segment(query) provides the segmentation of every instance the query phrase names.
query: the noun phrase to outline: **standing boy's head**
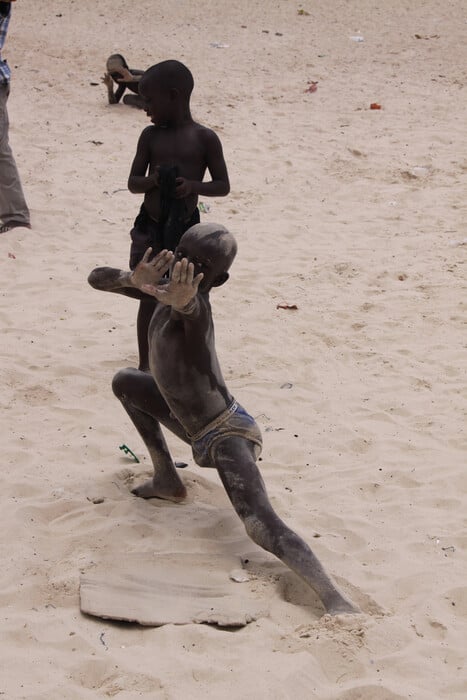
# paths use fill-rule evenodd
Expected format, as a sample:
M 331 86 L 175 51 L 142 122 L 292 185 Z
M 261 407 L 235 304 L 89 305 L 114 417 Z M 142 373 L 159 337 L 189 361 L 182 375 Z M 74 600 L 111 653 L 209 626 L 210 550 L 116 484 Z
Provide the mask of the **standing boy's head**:
M 179 61 L 173 60 L 168 60 L 159 63 L 146 70 L 139 83 L 139 92 L 145 102 L 145 109 L 148 115 L 156 125 L 164 126 L 185 115 L 189 115 L 189 103 L 194 84 L 193 76 L 187 67 Z

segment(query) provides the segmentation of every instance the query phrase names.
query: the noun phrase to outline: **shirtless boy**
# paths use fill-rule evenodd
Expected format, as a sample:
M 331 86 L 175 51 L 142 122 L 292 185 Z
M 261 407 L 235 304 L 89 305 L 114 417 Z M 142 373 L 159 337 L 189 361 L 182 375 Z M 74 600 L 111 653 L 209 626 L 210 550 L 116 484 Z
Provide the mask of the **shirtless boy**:
M 113 54 L 107 59 L 106 66 L 106 72 L 102 79 L 107 88 L 109 104 L 118 104 L 123 95 L 123 103 L 140 109 L 144 109 L 144 102 L 139 93 L 139 82 L 145 71 L 129 68 L 125 58 L 120 54 Z M 133 94 L 128 95 L 124 95 L 125 90 L 129 89 Z M 114 93 L 114 81 L 118 85 Z
M 130 268 L 134 269 L 149 246 L 155 255 L 163 249 L 175 250 L 182 234 L 191 226 L 199 222 L 198 196 L 212 197 L 228 195 L 230 188 L 229 180 L 220 140 L 212 130 L 194 121 L 190 111 L 190 98 L 194 83 L 192 75 L 186 66 L 176 60 L 168 60 L 155 65 L 148 69 L 139 81 L 139 93 L 144 102 L 144 108 L 152 124 L 144 129 L 139 139 L 128 182 L 128 188 L 133 193 L 144 194 L 144 201 L 131 232 Z M 154 297 L 149 296 L 141 301 L 138 313 L 137 328 L 139 355 L 139 369 L 148 370 L 148 351 L 147 332 L 156 301 Z M 202 182 L 207 169 L 211 177 L 210 181 Z
M 199 224 L 190 228 L 183 236 L 174 254 L 165 249 L 151 260 L 149 249 L 133 272 L 106 267 L 96 268 L 89 276 L 89 283 L 95 288 L 136 297 L 152 296 L 158 301 L 149 328 L 149 357 L 151 374 L 134 369 L 123 369 L 114 376 L 113 389 L 146 444 L 153 463 L 154 473 L 152 478 L 133 490 L 135 495 L 145 498 L 157 497 L 180 503 L 185 497 L 186 489 L 175 468 L 161 429 L 161 424 L 191 446 L 196 463 L 201 467 L 216 468 L 232 504 L 253 541 L 275 555 L 301 577 L 318 595 L 327 611 L 332 614 L 356 612 L 356 608 L 339 592 L 307 544 L 283 523 L 271 506 L 256 461 L 261 450 L 261 433 L 254 419 L 234 400 L 225 383 L 216 353 L 209 295 L 211 289 L 226 282 L 236 253 L 236 241 L 224 227 L 214 224 Z M 162 277 L 170 267 L 170 278 Z

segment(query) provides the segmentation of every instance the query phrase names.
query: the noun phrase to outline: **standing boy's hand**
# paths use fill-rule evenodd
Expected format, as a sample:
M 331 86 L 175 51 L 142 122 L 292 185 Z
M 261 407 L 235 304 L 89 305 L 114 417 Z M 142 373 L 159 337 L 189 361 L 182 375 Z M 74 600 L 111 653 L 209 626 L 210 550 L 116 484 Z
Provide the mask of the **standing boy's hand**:
M 172 306 L 174 309 L 179 311 L 188 310 L 190 303 L 196 296 L 198 291 L 198 287 L 204 276 L 201 272 L 194 278 L 194 265 L 185 258 L 177 262 L 173 268 L 170 280 L 167 285 L 157 287 L 150 284 L 142 286 L 142 291 L 153 296 L 163 304 Z
M 130 276 L 131 283 L 137 288 L 143 291 L 147 291 L 143 287 L 147 285 L 157 285 L 161 280 L 169 268 L 173 258 L 173 252 L 164 250 L 159 253 L 149 262 L 149 258 L 152 252 L 152 248 L 148 248 L 143 257 Z
M 185 198 L 194 193 L 194 184 L 192 180 L 189 180 L 179 176 L 176 180 L 176 184 L 175 195 L 177 199 Z

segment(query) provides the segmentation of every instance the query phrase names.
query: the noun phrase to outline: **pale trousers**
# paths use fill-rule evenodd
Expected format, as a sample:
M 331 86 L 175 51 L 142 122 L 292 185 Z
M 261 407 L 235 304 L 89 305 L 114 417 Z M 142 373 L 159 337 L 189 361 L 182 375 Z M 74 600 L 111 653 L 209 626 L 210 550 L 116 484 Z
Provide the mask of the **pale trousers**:
M 29 226 L 30 216 L 25 199 L 19 175 L 10 145 L 8 136 L 9 122 L 7 108 L 7 103 L 9 92 L 9 85 L 0 85 L 0 219 L 3 224 L 7 224 L 14 223 Z

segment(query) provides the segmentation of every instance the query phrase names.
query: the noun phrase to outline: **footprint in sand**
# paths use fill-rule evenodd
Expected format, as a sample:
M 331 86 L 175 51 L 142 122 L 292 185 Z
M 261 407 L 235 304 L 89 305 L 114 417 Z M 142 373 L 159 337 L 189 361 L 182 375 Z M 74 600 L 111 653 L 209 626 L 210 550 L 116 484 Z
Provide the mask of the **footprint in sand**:
M 366 685 L 347 690 L 335 697 L 335 700 L 407 700 L 407 697 L 395 693 L 379 685 Z

